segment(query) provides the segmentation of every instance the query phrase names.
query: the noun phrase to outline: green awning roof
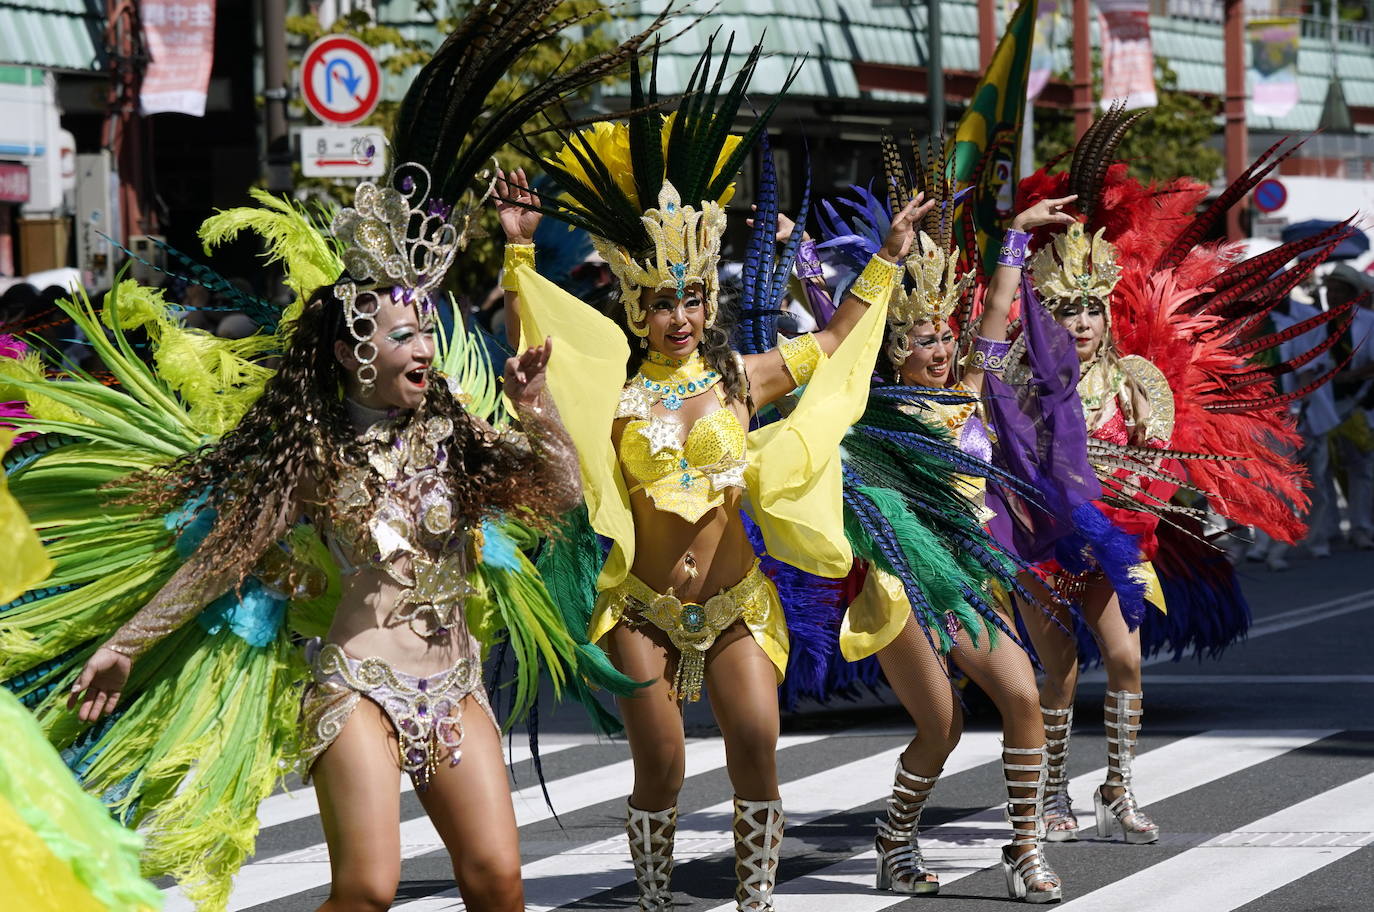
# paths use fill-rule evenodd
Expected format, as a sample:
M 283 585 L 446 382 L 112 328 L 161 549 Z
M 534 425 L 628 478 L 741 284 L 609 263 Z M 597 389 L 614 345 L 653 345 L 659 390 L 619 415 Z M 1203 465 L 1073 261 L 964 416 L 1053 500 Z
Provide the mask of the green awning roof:
M 105 14 L 103 0 L 0 0 L 0 64 L 15 64 L 70 71 L 100 71 L 104 69 L 106 57 L 104 51 Z

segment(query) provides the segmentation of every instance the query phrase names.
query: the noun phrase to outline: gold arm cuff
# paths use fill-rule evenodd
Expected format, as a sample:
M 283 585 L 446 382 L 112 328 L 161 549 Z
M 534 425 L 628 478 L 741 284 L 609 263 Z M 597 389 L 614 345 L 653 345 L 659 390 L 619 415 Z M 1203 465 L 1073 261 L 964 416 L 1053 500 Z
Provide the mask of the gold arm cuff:
M 504 248 L 501 287 L 507 291 L 518 291 L 518 286 L 515 279 L 515 274 L 518 267 L 524 265 L 533 269 L 535 265 L 535 244 L 523 244 L 507 243 Z
M 875 254 L 849 289 L 849 293 L 870 305 L 877 305 L 889 302 L 894 288 L 899 284 L 902 268 L 900 264 L 891 262 Z
M 809 333 L 786 340 L 779 347 L 779 351 L 796 386 L 801 387 L 809 383 L 824 355 L 813 334 Z

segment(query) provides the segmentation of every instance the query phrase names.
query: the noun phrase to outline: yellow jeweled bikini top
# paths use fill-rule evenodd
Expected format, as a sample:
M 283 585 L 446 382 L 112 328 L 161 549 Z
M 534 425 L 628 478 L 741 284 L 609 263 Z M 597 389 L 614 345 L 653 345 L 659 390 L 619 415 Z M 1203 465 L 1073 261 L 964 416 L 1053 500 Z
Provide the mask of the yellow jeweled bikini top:
M 634 490 L 643 490 L 657 508 L 694 522 L 724 502 L 726 488 L 743 488 L 746 459 L 746 431 L 720 391 L 720 374 L 708 368 L 699 352 L 679 361 L 651 352 L 649 358 L 622 391 L 615 418 L 631 418 L 622 432 L 618 454 Z M 682 422 L 671 414 L 680 408 L 684 399 L 714 391 L 722 407 L 696 420 L 683 437 Z M 652 407 L 660 402 L 670 413 L 669 417 L 652 413 Z

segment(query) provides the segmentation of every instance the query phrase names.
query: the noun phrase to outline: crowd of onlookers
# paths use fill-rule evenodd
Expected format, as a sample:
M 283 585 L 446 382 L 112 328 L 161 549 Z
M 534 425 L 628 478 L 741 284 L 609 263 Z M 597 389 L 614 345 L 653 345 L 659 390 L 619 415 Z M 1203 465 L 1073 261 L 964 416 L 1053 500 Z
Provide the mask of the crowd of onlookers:
M 1307 467 L 1312 483 L 1307 521 L 1310 531 L 1299 552 L 1314 558 L 1330 557 L 1333 546 L 1343 543 L 1360 550 L 1374 550 L 1374 307 L 1374 275 L 1341 262 L 1308 288 L 1300 289 L 1271 316 L 1274 330 L 1283 330 L 1327 310 L 1356 302 L 1351 329 L 1321 356 L 1280 379 L 1284 392 L 1299 390 L 1335 368 L 1334 378 L 1291 406 L 1303 442 L 1297 458 Z M 1293 549 L 1258 533 L 1243 555 L 1276 571 L 1287 569 Z M 1336 330 L 1330 323 L 1283 343 L 1280 355 L 1285 361 L 1309 350 Z

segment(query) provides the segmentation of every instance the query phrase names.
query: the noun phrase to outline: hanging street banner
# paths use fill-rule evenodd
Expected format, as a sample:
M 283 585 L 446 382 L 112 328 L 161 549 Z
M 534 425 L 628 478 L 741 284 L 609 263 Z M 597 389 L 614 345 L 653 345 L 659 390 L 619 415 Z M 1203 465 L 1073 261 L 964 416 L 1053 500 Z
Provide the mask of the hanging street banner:
M 142 114 L 179 113 L 197 117 L 204 116 L 208 89 L 213 62 L 215 13 L 214 0 L 144 0 L 138 5 L 150 58 L 140 91 L 140 108 Z
M 1154 66 L 1149 19 L 1149 0 L 1096 0 L 1102 58 L 1102 85 L 1101 108 L 1106 111 L 1116 100 L 1125 100 L 1127 109 L 1153 107 L 1158 103 L 1154 80 Z
M 1259 117 L 1285 117 L 1297 104 L 1300 97 L 1297 69 L 1300 35 L 1299 20 L 1295 18 L 1250 20 L 1247 24 L 1247 36 L 1251 50 L 1251 64 L 1247 74 L 1250 91 L 1249 115 Z
M 1035 30 L 1027 87 L 1027 98 L 1029 102 L 1037 99 L 1052 77 L 1058 25 L 1062 18 L 1060 14 L 1060 0 L 1040 0 Z
M 1038 0 L 1023 0 L 1010 18 L 991 60 L 948 144 L 954 180 L 958 188 L 978 187 L 971 196 L 971 218 L 956 217 L 955 234 L 962 249 L 971 250 L 969 242 L 976 239 L 978 257 L 989 275 L 994 271 L 1004 227 L 1011 216 L 1017 182 L 1020 140 L 1026 107 L 1027 89 L 1038 10 Z M 972 221 L 975 239 L 966 238 L 966 221 Z

